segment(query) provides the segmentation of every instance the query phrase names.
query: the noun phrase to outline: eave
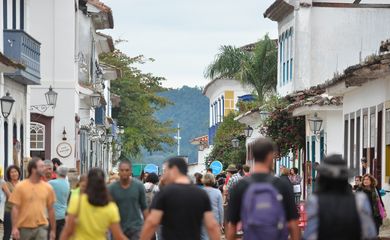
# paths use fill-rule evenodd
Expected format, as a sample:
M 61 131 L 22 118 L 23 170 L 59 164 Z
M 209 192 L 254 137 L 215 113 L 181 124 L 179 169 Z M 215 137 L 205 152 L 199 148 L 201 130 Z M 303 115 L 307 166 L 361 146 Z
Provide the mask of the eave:
M 276 0 L 265 12 L 263 15 L 265 18 L 269 18 L 270 20 L 278 22 L 282 20 L 291 13 L 293 12 L 294 8 L 295 7 L 291 5 L 284 0 Z
M 292 115 L 295 116 L 303 116 L 311 114 L 315 112 L 321 112 L 338 111 L 342 111 L 343 109 L 342 105 L 337 106 L 333 105 L 326 105 L 322 106 L 316 105 L 312 105 L 310 106 L 304 106 L 297 108 L 292 111 Z
M 254 108 L 256 109 L 252 109 L 252 110 L 238 116 L 233 120 L 235 120 L 241 123 L 248 125 L 254 125 L 258 123 L 260 123 L 261 119 L 260 113 L 260 109 L 258 108 Z
M 13 61 L 7 57 L 2 53 L 0 51 L 0 72 L 7 73 L 13 73 L 19 69 L 25 69 L 25 66 L 21 64 L 17 63 Z

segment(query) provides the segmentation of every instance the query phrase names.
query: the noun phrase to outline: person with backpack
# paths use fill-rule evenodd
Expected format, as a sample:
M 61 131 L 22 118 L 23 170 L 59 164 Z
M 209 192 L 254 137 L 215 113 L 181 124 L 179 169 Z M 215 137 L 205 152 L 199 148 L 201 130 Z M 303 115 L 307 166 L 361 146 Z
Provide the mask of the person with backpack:
M 226 236 L 228 240 L 234 240 L 237 229 L 237 224 L 242 221 L 243 234 L 243 239 L 248 240 L 287 240 L 290 233 L 290 240 L 298 240 L 300 237 L 300 231 L 298 227 L 298 214 L 294 199 L 294 194 L 291 184 L 286 180 L 275 177 L 270 174 L 272 169 L 275 151 L 275 145 L 271 140 L 264 138 L 258 138 L 253 143 L 253 150 L 254 164 L 251 176 L 238 182 L 236 186 L 232 189 L 228 209 L 228 226 Z
M 159 178 L 157 174 L 155 173 L 150 173 L 147 177 L 144 185 L 145 189 L 146 203 L 148 207 L 150 207 L 153 199 L 157 192 L 159 192 L 159 188 L 158 184 L 159 182 Z
M 370 206 L 367 197 L 362 193 L 353 194 L 348 182 L 349 172 L 347 162 L 342 159 L 341 155 L 332 155 L 324 159 L 318 170 L 319 175 L 316 192 L 309 199 L 306 206 L 307 217 L 308 221 L 303 238 L 305 240 L 326 240 L 330 239 L 335 240 L 359 240 L 376 239 L 376 233 L 375 226 L 373 221 Z

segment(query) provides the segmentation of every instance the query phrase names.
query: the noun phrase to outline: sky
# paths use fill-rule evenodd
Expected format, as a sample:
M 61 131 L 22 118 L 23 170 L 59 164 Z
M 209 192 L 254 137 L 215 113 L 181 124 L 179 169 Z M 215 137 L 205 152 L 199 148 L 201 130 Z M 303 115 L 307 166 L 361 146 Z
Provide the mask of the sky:
M 238 47 L 258 40 L 267 33 L 272 37 L 277 37 L 277 24 L 263 17 L 263 13 L 271 5 L 274 0 L 246 0 L 242 1 L 234 0 L 100 0 L 113 9 L 114 23 L 114 30 L 104 31 L 116 39 L 128 40 L 115 46 L 130 56 L 143 55 L 148 58 L 154 58 L 155 62 L 148 62 L 140 67 L 143 71 L 152 73 L 157 76 L 165 77 L 167 80 L 162 84 L 166 87 L 175 88 L 183 86 L 204 86 L 211 80 L 204 77 L 204 72 L 206 68 L 213 60 L 221 45 L 233 45 Z

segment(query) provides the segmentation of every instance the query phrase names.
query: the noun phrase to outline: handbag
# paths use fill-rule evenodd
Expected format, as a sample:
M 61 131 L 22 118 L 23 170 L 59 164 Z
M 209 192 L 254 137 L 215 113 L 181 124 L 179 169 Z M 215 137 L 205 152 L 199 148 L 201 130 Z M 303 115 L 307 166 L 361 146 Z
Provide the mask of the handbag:
M 378 208 L 381 218 L 383 219 L 387 218 L 387 214 L 386 211 L 383 206 L 379 198 L 378 197 L 377 204 L 378 204 Z
M 382 219 L 383 219 L 387 218 L 387 214 L 385 209 L 383 205 L 382 204 L 381 198 L 379 194 L 378 195 L 378 191 L 376 191 L 377 197 L 377 204 L 380 215 Z

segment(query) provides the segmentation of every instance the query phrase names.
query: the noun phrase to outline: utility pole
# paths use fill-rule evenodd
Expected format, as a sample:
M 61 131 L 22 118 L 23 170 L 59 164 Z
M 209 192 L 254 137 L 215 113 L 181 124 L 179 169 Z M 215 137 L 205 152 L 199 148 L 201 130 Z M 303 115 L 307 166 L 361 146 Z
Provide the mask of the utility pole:
M 180 132 L 180 124 L 178 124 L 177 131 L 177 135 L 174 137 L 177 141 L 177 155 L 180 156 L 180 139 L 181 141 Z

